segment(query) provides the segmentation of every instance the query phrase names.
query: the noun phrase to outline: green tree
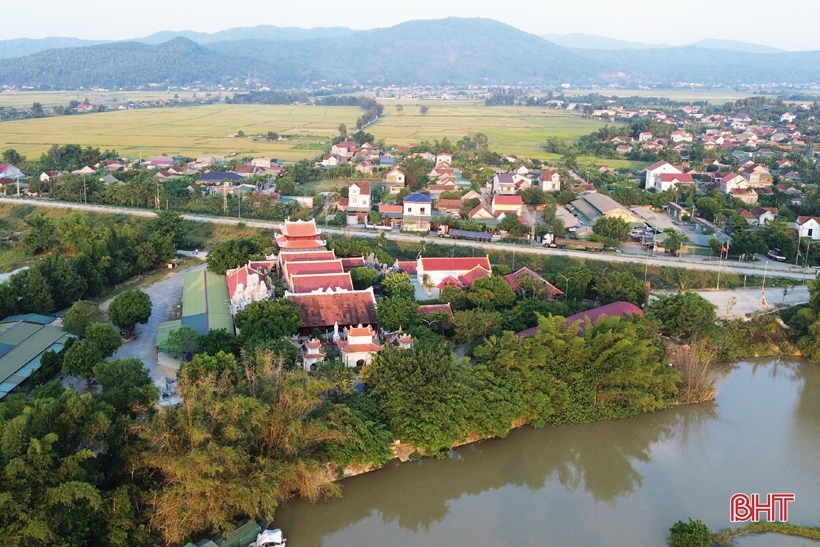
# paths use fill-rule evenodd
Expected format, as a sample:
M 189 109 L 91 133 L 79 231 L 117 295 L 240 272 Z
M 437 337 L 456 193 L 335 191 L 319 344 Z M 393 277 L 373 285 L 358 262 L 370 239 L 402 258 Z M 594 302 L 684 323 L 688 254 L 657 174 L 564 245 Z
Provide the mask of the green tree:
M 15 149 L 6 149 L 2 155 L 2 162 L 18 166 L 25 162 L 26 158 L 18 153 Z
M 467 292 L 467 299 L 472 303 L 478 307 L 492 310 L 502 308 L 507 308 L 513 305 L 516 299 L 516 295 L 514 291 L 503 277 L 493 275 L 481 278 L 476 280 Z
M 658 322 L 662 333 L 666 335 L 682 339 L 688 339 L 694 337 L 702 337 L 713 329 L 717 319 L 715 306 L 698 294 L 693 292 L 684 292 L 677 294 L 664 296 L 649 305 L 646 310 L 647 317 Z
M 26 254 L 34 255 L 49 251 L 54 246 L 55 233 L 56 229 L 53 221 L 45 217 L 43 213 L 29 215 L 25 220 L 26 225 L 29 227 L 28 232 L 23 236 L 22 241 Z
M 604 238 L 619 242 L 629 240 L 630 226 L 626 221 L 620 218 L 612 217 L 599 217 L 596 221 L 593 227 L 593 232 L 598 235 Z
M 464 344 L 473 347 L 481 341 L 493 335 L 501 335 L 503 317 L 500 312 L 480 309 L 474 309 L 455 312 L 453 318 L 453 325 L 455 332 L 454 340 L 458 343 Z
M 102 313 L 97 306 L 87 301 L 79 300 L 73 304 L 67 312 L 63 319 L 63 327 L 67 332 L 84 338 L 88 326 L 101 320 Z
M 415 290 L 408 274 L 403 272 L 386 275 L 382 281 L 382 291 L 386 297 L 392 297 L 403 298 L 412 300 L 415 296 Z
M 643 304 L 645 291 L 643 282 L 630 273 L 626 272 L 614 272 L 606 276 L 600 276 L 595 282 L 595 288 L 598 295 L 599 302 L 603 305 L 618 301 L 626 301 L 638 305 Z
M 99 398 L 113 406 L 118 415 L 125 414 L 135 418 L 152 414 L 158 398 L 157 389 L 142 361 L 134 358 L 98 362 L 93 369 L 94 376 L 103 390 Z
M 276 341 L 290 336 L 299 330 L 302 324 L 300 316 L 301 310 L 298 306 L 285 299 L 267 300 L 253 302 L 235 315 L 235 325 L 241 332 L 241 338 L 240 342 L 244 347 L 249 340 L 256 344 L 268 341 Z
M 128 338 L 133 334 L 136 324 L 146 324 L 151 315 L 152 305 L 150 298 L 146 293 L 138 290 L 127 290 L 115 297 L 109 306 L 108 311 L 109 317 L 113 324 L 122 330 Z
M 428 115 L 429 111 L 429 107 L 425 105 L 421 105 L 420 108 L 420 113 L 423 117 L 424 116 Z
M 684 244 L 690 240 L 687 235 L 677 231 L 673 228 L 667 228 L 663 230 L 666 236 L 661 245 L 670 253 L 677 255 Z
M 87 340 L 81 340 L 72 345 L 66 352 L 64 357 L 62 370 L 64 374 L 78 377 L 89 378 L 93 373 L 94 366 L 103 360 L 101 353 L 95 344 Z
M 88 326 L 86 330 L 85 339 L 97 348 L 102 358 L 106 358 L 114 354 L 121 345 L 122 341 L 120 335 L 114 327 L 107 323 L 96 322 Z
M 389 297 L 381 300 L 378 304 L 377 310 L 379 325 L 384 329 L 388 331 L 395 331 L 399 329 L 407 330 L 422 323 L 419 311 L 419 305 L 413 300 L 400 297 Z
M 351 277 L 353 284 L 355 290 L 363 290 L 376 284 L 379 276 L 379 271 L 366 267 L 355 267 L 350 272 Z
M 170 354 L 182 356 L 184 357 L 197 351 L 201 337 L 197 331 L 190 327 L 183 325 L 177 329 L 170 331 L 167 338 L 162 344 L 162 348 Z
M 389 348 L 378 353 L 372 364 L 365 369 L 364 374 L 372 396 L 376 398 L 382 411 L 386 416 L 394 436 L 423 450 L 428 454 L 440 456 L 447 453 L 454 443 L 464 437 L 467 427 L 464 407 L 459 394 L 460 388 L 456 380 L 456 371 L 452 356 L 446 343 L 442 341 L 424 343 L 417 340 L 410 351 L 397 350 Z
M 224 275 L 227 270 L 243 266 L 250 260 L 261 260 L 273 252 L 273 245 L 271 239 L 259 236 L 254 238 L 236 238 L 222 242 L 208 252 L 208 269 L 220 275 Z
M 678 520 L 670 529 L 670 534 L 667 541 L 675 547 L 710 547 L 712 544 L 712 538 L 708 528 L 702 521 L 689 518 L 688 523 Z
M 224 329 L 211 330 L 205 335 L 200 337 L 196 351 L 197 354 L 205 354 L 214 355 L 220 351 L 233 354 L 238 358 L 240 354 L 240 348 L 238 338 L 229 333 Z

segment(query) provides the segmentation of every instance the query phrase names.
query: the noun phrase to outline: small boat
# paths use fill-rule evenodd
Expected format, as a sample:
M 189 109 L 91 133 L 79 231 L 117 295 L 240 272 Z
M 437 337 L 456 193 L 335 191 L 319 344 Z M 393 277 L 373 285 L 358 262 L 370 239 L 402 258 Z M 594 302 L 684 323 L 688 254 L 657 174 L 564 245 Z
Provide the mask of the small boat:
M 283 536 L 281 529 L 276 529 L 268 530 L 264 530 L 258 535 L 256 540 L 250 547 L 284 547 L 287 540 Z

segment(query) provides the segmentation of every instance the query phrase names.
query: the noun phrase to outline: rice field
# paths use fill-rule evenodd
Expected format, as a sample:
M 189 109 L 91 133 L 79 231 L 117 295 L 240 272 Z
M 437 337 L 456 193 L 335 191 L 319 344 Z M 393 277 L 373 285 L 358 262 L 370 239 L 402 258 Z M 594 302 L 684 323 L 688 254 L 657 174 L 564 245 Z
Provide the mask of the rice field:
M 337 132 L 340 124 L 353 128 L 362 111 L 355 107 L 332 107 L 305 105 L 234 105 L 222 104 L 112 111 L 101 113 L 9 121 L 0 124 L 0 150 L 12 148 L 29 157 L 36 157 L 54 144 L 76 143 L 82 145 L 116 150 L 119 154 L 133 158 L 161 153 L 195 156 L 205 154 L 263 155 L 292 160 L 315 157 Z M 404 113 L 400 116 L 395 107 L 399 101 L 385 101 L 385 111 L 381 119 L 366 129 L 377 138 L 383 138 L 390 144 L 404 145 L 447 137 L 454 142 L 470 132 L 484 132 L 488 137 L 491 148 L 501 153 L 546 159 L 548 155 L 539 147 L 551 134 L 569 141 L 595 130 L 604 122 L 583 119 L 577 114 L 530 107 L 486 107 L 481 103 L 453 101 L 424 101 L 429 109 L 428 115 L 422 116 L 417 101 L 403 101 Z M 271 142 L 254 135 L 266 135 L 269 131 L 288 136 L 286 140 Z M 39 94 L 33 94 L 24 103 L 31 104 Z M 245 134 L 244 138 L 230 137 L 241 131 Z

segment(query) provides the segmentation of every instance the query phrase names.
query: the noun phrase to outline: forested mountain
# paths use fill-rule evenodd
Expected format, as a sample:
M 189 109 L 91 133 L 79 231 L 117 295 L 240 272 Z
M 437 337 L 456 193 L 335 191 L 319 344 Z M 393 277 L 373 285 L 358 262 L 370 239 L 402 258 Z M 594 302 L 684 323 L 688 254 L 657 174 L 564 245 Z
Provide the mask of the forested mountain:
M 273 79 L 272 71 L 263 65 L 255 67 L 253 62 L 214 52 L 184 38 L 176 38 L 168 42 L 155 46 L 132 42 L 120 42 L 87 47 L 50 50 L 21 58 L 0 60 L 0 84 L 44 86 L 62 89 L 73 89 L 81 87 L 131 88 L 155 82 L 173 85 L 186 85 L 198 82 L 215 83 L 242 77 L 249 70 L 257 69 L 258 76 Z
M 411 21 L 388 28 L 360 31 L 343 38 L 306 42 L 270 42 L 246 40 L 218 42 L 207 46 L 217 51 L 276 63 L 289 64 L 306 81 L 323 80 L 395 83 L 399 84 L 498 83 L 581 82 L 596 78 L 596 64 L 580 58 L 577 54 L 510 26 L 490 19 L 449 19 Z
M 79 47 L 101 44 L 109 42 L 102 40 L 88 40 L 66 37 L 50 37 L 40 39 L 20 38 L 14 39 L 0 40 L 0 59 L 5 58 L 9 58 L 20 57 L 52 49 Z
M 212 34 L 181 32 L 199 41 L 220 40 L 202 45 L 182 36 L 154 46 L 138 42 L 119 42 L 79 48 L 55 49 L 15 59 L 0 59 L 0 84 L 51 88 L 116 87 L 132 88 L 149 84 L 187 85 L 243 82 L 250 74 L 270 86 L 302 86 L 314 83 L 426 85 L 457 84 L 556 84 L 568 82 L 577 85 L 617 83 L 670 85 L 681 82 L 726 85 L 781 82 L 792 83 L 820 82 L 820 52 L 759 53 L 733 50 L 727 48 L 773 50 L 767 46 L 719 41 L 706 41 L 694 46 L 635 49 L 592 49 L 560 47 L 544 39 L 490 19 L 449 18 L 406 22 L 389 28 L 355 31 L 341 27 L 309 30 L 266 26 L 239 28 Z M 159 33 L 146 40 L 160 39 L 177 33 Z M 264 36 L 268 39 L 232 39 L 245 36 Z
M 560 46 L 568 48 L 599 50 L 641 50 L 667 48 L 674 47 L 667 44 L 659 43 L 654 44 L 621 40 L 608 37 L 578 33 L 571 33 L 566 35 L 552 34 L 546 34 L 541 37 Z M 732 51 L 743 51 L 751 53 L 782 53 L 784 50 L 769 46 L 732 40 L 718 39 L 706 39 L 686 45 L 703 48 Z
M 177 37 L 184 37 L 200 44 L 205 44 L 222 41 L 251 39 L 275 41 L 293 41 L 335 38 L 350 35 L 356 31 L 346 27 L 322 27 L 306 29 L 295 27 L 280 27 L 269 25 L 259 25 L 251 27 L 238 27 L 212 33 L 197 32 L 188 30 L 178 31 L 161 31 L 143 38 L 137 38 L 133 40 L 154 45 L 162 43 Z

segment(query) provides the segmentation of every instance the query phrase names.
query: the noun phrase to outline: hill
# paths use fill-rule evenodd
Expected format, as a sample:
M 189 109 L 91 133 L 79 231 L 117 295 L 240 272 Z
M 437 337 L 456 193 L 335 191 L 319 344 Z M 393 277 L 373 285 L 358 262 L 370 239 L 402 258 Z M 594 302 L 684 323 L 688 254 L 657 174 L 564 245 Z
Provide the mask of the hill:
M 543 38 L 562 47 L 582 49 L 605 50 L 638 49 L 643 49 L 671 47 L 665 44 L 650 44 L 639 42 L 626 41 L 602 36 L 592 35 L 581 33 L 571 33 L 566 35 L 552 34 L 541 35 Z
M 356 32 L 343 38 L 306 42 L 268 42 L 256 40 L 224 41 L 207 45 L 212 49 L 221 53 L 257 59 L 261 62 L 273 62 L 281 67 L 288 66 L 304 82 L 319 81 L 411 84 L 552 83 L 590 81 L 597 76 L 596 63 L 583 59 L 577 54 L 510 26 L 490 19 L 449 19 L 410 21 L 393 27 Z
M 86 47 L 49 50 L 20 58 L 0 60 L 0 84 L 43 86 L 67 89 L 74 89 L 82 87 L 133 88 L 154 83 L 166 83 L 170 85 L 185 85 L 198 82 L 217 83 L 239 78 L 254 68 L 251 61 L 217 53 L 184 38 L 176 38 L 163 44 L 152 46 L 135 42 L 120 42 Z M 260 67 L 259 75 L 271 79 L 274 74 L 265 67 Z
M 731 40 L 717 39 L 705 39 L 688 45 L 696 47 L 725 50 L 767 54 L 774 53 L 783 53 L 785 50 L 770 46 L 743 42 Z
M 20 57 L 52 49 L 79 47 L 108 43 L 108 41 L 98 40 L 86 40 L 68 37 L 48 37 L 50 38 L 34 39 L 24 38 L 0 40 L 0 59 L 9 58 Z
M 205 33 L 187 30 L 179 31 L 161 31 L 143 38 L 137 38 L 132 40 L 153 45 L 165 42 L 177 37 L 183 37 L 200 44 L 207 44 L 221 41 L 244 40 L 250 39 L 276 41 L 296 41 L 335 38 L 350 35 L 356 31 L 346 27 L 321 27 L 306 29 L 295 27 L 280 27 L 269 25 L 260 25 L 251 27 L 238 27 L 212 33 Z

